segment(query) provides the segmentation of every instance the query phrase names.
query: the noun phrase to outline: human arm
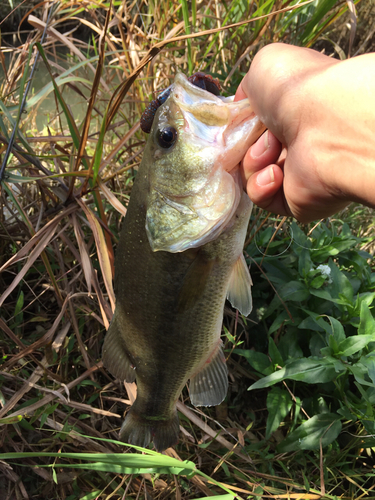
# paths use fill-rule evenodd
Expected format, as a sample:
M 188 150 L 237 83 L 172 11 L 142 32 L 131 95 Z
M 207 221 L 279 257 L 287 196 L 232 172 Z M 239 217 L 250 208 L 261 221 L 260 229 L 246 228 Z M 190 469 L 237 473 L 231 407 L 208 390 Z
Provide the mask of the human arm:
M 262 137 L 247 152 L 243 161 L 243 171 L 249 196 L 257 204 L 263 208 L 282 215 L 292 215 L 303 223 L 328 216 L 343 208 L 351 201 L 357 201 L 369 206 L 375 207 L 375 54 L 368 54 L 344 61 L 338 61 L 312 50 L 281 44 L 274 44 L 265 47 L 256 55 L 249 71 L 241 83 L 236 94 L 236 100 L 248 96 L 256 112 L 268 129 L 266 140 Z M 279 160 L 282 143 L 285 148 L 283 153 L 284 159 Z

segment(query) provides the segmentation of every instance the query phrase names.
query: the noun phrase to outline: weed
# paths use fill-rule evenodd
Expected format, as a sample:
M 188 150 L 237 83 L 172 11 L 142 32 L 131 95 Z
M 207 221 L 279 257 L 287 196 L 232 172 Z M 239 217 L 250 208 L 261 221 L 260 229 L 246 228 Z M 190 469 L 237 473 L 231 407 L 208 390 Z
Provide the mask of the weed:
M 0 152 L 3 169 L 0 203 L 0 297 L 1 360 L 0 385 L 1 484 L 8 498 L 60 498 L 69 500 L 99 498 L 195 498 L 215 495 L 223 499 L 264 497 L 281 498 L 360 498 L 373 490 L 374 375 L 372 307 L 375 281 L 370 256 L 362 247 L 371 252 L 373 224 L 367 209 L 352 207 L 338 216 L 344 220 L 302 229 L 292 222 L 256 219 L 246 250 L 251 259 L 254 283 L 254 317 L 240 318 L 228 308 L 224 323 L 231 381 L 228 400 L 216 409 L 189 409 L 185 392 L 178 404 L 183 431 L 179 445 L 162 456 L 148 449 L 140 453 L 115 440 L 126 406 L 132 404 L 134 387 L 126 383 L 126 391 L 101 367 L 101 345 L 114 310 L 113 278 L 115 245 L 146 140 L 139 129 L 140 115 L 158 91 L 168 86 L 176 72 L 207 71 L 220 80 L 227 95 L 234 93 L 254 54 L 265 44 L 277 41 L 316 47 L 343 59 L 349 48 L 347 3 L 331 0 L 304 2 L 277 0 L 219 2 L 153 1 L 74 2 L 66 1 L 38 4 L 30 12 L 18 1 L 13 16 L 4 17 L 0 54 Z M 351 51 L 355 54 L 372 49 L 373 2 L 358 4 L 357 32 Z M 6 33 L 12 19 L 17 21 L 19 32 Z M 30 74 L 38 53 L 37 73 Z

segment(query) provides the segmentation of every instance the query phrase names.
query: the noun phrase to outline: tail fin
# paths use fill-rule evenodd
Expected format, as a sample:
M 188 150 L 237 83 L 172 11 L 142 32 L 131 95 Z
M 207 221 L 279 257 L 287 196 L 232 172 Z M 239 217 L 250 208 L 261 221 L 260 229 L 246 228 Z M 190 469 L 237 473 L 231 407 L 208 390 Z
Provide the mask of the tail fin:
M 119 434 L 120 440 L 137 446 L 146 447 L 152 440 L 157 451 L 161 452 L 173 445 L 177 444 L 179 432 L 179 420 L 176 410 L 174 414 L 170 419 L 160 420 L 154 419 L 148 419 L 139 414 L 132 408 L 126 417 Z

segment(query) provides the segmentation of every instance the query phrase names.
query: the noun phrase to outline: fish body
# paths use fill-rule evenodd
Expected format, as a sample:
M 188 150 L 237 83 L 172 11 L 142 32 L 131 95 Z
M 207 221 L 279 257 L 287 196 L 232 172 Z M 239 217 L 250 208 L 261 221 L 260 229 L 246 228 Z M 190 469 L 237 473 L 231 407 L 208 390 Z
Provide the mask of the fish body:
M 192 405 L 210 406 L 220 404 L 227 392 L 227 371 L 220 338 L 224 305 L 226 298 L 245 315 L 251 311 L 250 275 L 242 254 L 252 203 L 242 188 L 238 164 L 247 149 L 258 137 L 264 128 L 252 111 L 248 102 L 234 103 L 218 97 L 190 83 L 183 74 L 178 74 L 167 100 L 157 111 L 139 170 L 134 184 L 117 251 L 115 285 L 116 309 L 104 343 L 103 363 L 115 377 L 131 382 L 137 380 L 137 397 L 120 430 L 120 440 L 144 447 L 152 441 L 159 452 L 178 442 L 179 424 L 175 402 L 189 379 L 189 392 Z

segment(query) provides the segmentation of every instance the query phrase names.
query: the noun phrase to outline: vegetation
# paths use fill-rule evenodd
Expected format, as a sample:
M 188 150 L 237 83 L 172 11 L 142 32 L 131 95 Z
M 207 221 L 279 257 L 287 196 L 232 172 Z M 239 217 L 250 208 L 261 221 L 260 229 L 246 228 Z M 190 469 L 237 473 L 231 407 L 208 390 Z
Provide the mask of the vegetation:
M 254 54 L 266 43 L 278 41 L 314 47 L 340 58 L 373 50 L 374 2 L 359 2 L 356 18 L 351 1 L 317 0 L 300 3 L 294 0 L 264 0 L 223 2 L 174 0 L 153 1 L 73 2 L 65 0 L 34 5 L 20 3 L 1 25 L 0 135 L 1 179 L 0 216 L 0 443 L 0 499 L 133 499 L 254 498 L 374 498 L 375 320 L 373 310 L 375 279 L 372 258 L 373 221 L 369 210 L 354 205 L 333 219 L 305 226 L 255 210 L 245 249 L 253 276 L 254 312 L 244 319 L 227 307 L 223 330 L 230 374 L 230 390 L 226 401 L 217 408 L 192 409 L 185 391 L 178 405 L 183 430 L 179 445 L 163 454 L 128 446 L 116 440 L 124 411 L 134 398 L 134 384 L 121 385 L 104 370 L 101 361 L 102 342 L 114 309 L 113 279 L 115 246 L 145 142 L 138 121 L 149 100 L 169 84 L 176 72 L 207 71 L 220 80 L 227 95 L 234 93 Z

